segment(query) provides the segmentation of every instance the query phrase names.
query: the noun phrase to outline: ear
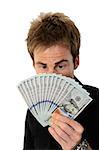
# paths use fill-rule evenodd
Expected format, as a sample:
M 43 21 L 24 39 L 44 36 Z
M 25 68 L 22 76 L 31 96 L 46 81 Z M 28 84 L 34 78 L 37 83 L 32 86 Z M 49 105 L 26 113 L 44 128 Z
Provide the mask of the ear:
M 74 69 L 76 69 L 79 65 L 79 56 L 76 56 L 75 60 L 74 61 Z

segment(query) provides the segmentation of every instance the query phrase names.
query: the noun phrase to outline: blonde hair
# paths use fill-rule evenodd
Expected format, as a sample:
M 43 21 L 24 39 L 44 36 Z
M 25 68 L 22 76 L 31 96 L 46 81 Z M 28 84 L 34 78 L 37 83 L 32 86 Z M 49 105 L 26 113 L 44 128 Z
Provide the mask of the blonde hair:
M 66 16 L 62 13 L 53 13 L 49 12 L 51 13 L 41 13 L 38 17 L 38 18 L 32 21 L 28 34 L 26 41 L 27 41 L 27 45 L 28 51 L 33 60 L 34 60 L 34 49 L 38 48 L 39 47 L 45 47 L 45 48 L 58 44 L 66 45 L 65 46 L 70 48 L 73 59 L 75 59 L 78 54 L 79 56 L 80 40 L 80 35 L 79 31 L 72 20 L 67 16 Z

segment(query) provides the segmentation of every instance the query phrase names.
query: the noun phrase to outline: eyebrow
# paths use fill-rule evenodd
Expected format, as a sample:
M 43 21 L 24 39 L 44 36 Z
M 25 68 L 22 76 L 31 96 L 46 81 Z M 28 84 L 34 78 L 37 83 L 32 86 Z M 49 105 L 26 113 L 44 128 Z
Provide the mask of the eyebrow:
M 46 65 L 46 64 L 39 61 L 40 62 L 35 63 L 37 64 Z
M 63 59 L 59 61 L 54 64 L 57 65 L 63 62 L 68 62 L 68 60 L 65 60 Z
M 65 60 L 63 59 L 59 61 L 54 64 L 57 65 L 63 62 L 68 62 L 68 60 Z M 39 61 L 38 60 L 37 64 L 46 65 L 48 64 L 44 63 L 43 63 Z

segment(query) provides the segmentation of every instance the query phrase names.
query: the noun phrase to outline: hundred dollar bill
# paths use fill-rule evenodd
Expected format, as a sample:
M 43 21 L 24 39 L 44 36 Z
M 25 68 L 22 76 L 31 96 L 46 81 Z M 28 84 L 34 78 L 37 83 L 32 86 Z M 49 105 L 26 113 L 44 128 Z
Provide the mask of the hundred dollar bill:
M 75 119 L 84 109 L 92 100 L 92 98 L 87 94 L 86 93 L 84 89 L 83 91 L 83 88 L 79 90 L 75 88 L 74 87 L 62 102 L 59 106 L 62 111 L 64 114 L 65 115 L 68 117 L 73 118 L 71 119 Z

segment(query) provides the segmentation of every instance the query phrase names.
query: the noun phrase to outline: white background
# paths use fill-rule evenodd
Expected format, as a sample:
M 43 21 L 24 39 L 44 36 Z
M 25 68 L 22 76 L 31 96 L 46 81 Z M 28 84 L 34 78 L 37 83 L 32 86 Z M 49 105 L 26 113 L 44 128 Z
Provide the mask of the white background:
M 18 90 L 16 86 L 20 81 L 34 74 L 34 70 L 33 70 L 31 58 L 27 52 L 25 40 L 26 39 L 31 20 L 36 17 L 41 12 L 46 12 L 50 11 L 57 12 L 62 12 L 69 16 L 75 23 L 79 29 L 81 33 L 81 41 L 82 39 L 81 45 L 80 52 L 81 50 L 80 57 L 80 65 L 75 73 L 80 80 L 84 83 L 99 87 L 99 57 L 98 53 L 99 49 L 99 13 L 98 0 L 82 0 L 84 1 L 76 0 L 19 0 L 0 0 L 0 150 L 22 150 L 23 145 L 24 129 L 24 125 L 27 107 Z

